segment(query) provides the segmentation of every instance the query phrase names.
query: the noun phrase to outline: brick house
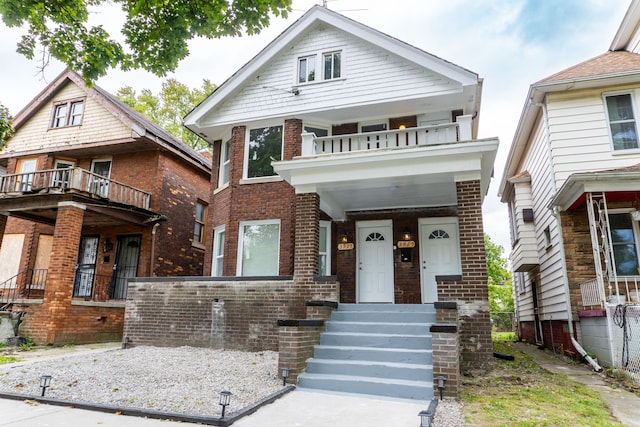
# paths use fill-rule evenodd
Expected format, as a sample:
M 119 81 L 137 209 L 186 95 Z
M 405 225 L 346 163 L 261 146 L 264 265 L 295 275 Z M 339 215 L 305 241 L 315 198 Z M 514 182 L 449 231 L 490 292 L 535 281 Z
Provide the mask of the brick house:
M 6 172 L 0 178 L 0 304 L 5 310 L 26 312 L 19 332 L 40 344 L 79 343 L 121 339 L 128 278 L 139 276 L 198 275 L 202 273 L 205 251 L 205 229 L 210 173 L 210 161 L 161 129 L 99 87 L 88 88 L 75 72 L 67 70 L 62 73 L 15 117 L 15 134 L 0 153 L 0 164 Z
M 317 5 L 307 12 L 186 116 L 185 125 L 213 145 L 209 232 L 203 279 L 132 281 L 129 308 L 136 316 L 127 317 L 124 334 L 136 343 L 173 345 L 177 342 L 248 349 L 279 350 L 283 361 L 283 335 L 305 341 L 301 346 L 290 342 L 295 351 L 315 340 L 317 316 L 337 302 L 339 311 L 356 305 L 374 317 L 392 319 L 391 310 L 407 311 L 457 306 L 460 323 L 460 366 L 464 372 L 490 369 L 492 355 L 481 205 L 489 184 L 498 140 L 477 138 L 482 80 L 474 73 Z M 296 377 L 304 368 L 305 355 L 296 354 L 288 363 Z M 152 329 L 158 317 L 176 319 L 170 323 L 172 333 Z M 450 377 L 457 375 L 458 348 L 454 340 Z M 156 300 L 153 311 L 135 303 L 144 297 Z M 177 319 L 176 312 L 181 305 L 189 323 Z M 431 340 L 418 350 L 431 352 Z M 306 325 L 312 332 L 289 330 Z
M 623 339 L 610 334 L 620 328 L 610 329 L 612 310 L 619 300 L 616 294 L 625 295 L 626 302 L 638 303 L 639 255 L 640 145 L 637 132 L 638 108 L 640 104 L 640 51 L 637 46 L 640 3 L 633 0 L 608 52 L 564 70 L 531 85 L 504 171 L 500 192 L 503 202 L 508 204 L 512 239 L 511 264 L 514 271 L 514 288 L 519 334 L 526 341 L 571 354 L 582 349 L 596 356 L 606 367 L 619 364 L 616 348 L 623 346 Z

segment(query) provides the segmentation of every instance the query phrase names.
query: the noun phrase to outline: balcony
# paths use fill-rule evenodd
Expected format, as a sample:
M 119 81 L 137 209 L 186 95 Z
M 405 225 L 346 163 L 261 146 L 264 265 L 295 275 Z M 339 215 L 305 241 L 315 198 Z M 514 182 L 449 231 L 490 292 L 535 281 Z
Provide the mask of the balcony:
M 302 156 L 311 156 L 323 154 L 332 154 L 371 150 L 395 148 L 405 148 L 425 146 L 431 146 L 471 140 L 472 136 L 472 116 L 459 116 L 455 123 L 449 123 L 411 128 L 363 133 L 339 135 L 326 137 L 317 137 L 312 133 L 302 133 Z
M 149 209 L 150 193 L 135 188 L 104 177 L 80 168 L 70 168 L 68 169 L 56 169 L 0 176 L 0 197 L 8 197 L 29 194 L 58 194 L 68 192 L 78 192 L 87 194 L 94 197 L 147 210 Z
M 609 279 L 608 284 L 599 284 L 597 278 L 592 279 L 579 284 L 582 300 L 583 307 L 598 306 L 603 306 L 607 302 L 614 304 L 640 304 L 640 276 L 616 276 L 618 277 Z

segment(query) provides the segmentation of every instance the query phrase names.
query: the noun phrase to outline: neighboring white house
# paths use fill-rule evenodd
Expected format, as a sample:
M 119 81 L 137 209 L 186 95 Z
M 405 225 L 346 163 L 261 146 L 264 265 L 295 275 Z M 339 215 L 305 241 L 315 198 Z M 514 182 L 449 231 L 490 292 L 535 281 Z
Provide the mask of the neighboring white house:
M 615 293 L 625 294 L 627 302 L 637 300 L 639 242 L 640 176 L 640 144 L 637 122 L 640 117 L 640 61 L 639 42 L 640 4 L 633 0 L 608 52 L 562 71 L 531 85 L 509 154 L 499 192 L 503 202 L 508 205 L 512 240 L 511 262 L 514 273 L 514 286 L 519 334 L 527 341 L 571 353 L 581 346 L 607 364 L 616 364 L 617 332 L 607 320 L 605 307 Z

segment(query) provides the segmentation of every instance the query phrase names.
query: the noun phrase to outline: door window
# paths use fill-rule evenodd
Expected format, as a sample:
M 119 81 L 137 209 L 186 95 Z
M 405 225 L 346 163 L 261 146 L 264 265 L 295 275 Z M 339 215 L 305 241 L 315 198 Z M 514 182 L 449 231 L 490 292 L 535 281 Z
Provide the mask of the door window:
M 54 171 L 52 179 L 52 186 L 67 189 L 69 188 L 70 179 L 71 173 L 71 169 L 75 167 L 74 163 L 70 161 L 60 160 L 56 160 L 55 165 L 56 172 Z
M 115 261 L 113 269 L 114 270 L 109 289 L 109 298 L 119 300 L 126 299 L 127 293 L 127 287 L 128 279 L 137 276 L 141 239 L 141 235 L 135 235 L 131 236 L 118 236 L 117 241 Z
M 98 237 L 90 236 L 82 236 L 80 240 L 79 252 L 72 296 L 75 298 L 80 298 L 91 299 L 92 295 L 94 281 L 96 260 L 98 248 Z
M 35 175 L 36 168 L 37 164 L 37 159 L 25 159 L 20 161 L 19 162 L 18 173 L 22 174 L 19 179 L 17 184 L 18 186 L 17 190 L 23 192 L 27 191 L 31 191 Z
M 91 167 L 91 171 L 92 173 L 89 180 L 89 192 L 99 195 L 105 198 L 109 196 L 109 181 L 111 165 L 111 160 L 93 160 Z

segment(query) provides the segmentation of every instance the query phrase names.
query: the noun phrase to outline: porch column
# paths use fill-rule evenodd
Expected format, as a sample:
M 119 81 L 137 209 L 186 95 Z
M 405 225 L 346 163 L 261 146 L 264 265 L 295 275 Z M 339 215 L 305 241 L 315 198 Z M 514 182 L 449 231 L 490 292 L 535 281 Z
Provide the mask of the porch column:
M 46 287 L 42 306 L 47 316 L 45 320 L 46 344 L 55 344 L 65 328 L 73 328 L 68 319 L 71 308 L 71 300 L 80 240 L 84 214 L 86 207 L 81 204 L 73 202 L 59 202 L 55 227 Z
M 296 215 L 295 234 L 294 279 L 297 284 L 309 284 L 313 281 L 318 272 L 319 244 L 320 196 L 315 193 L 307 193 L 305 194 L 296 194 Z
M 493 351 L 491 337 L 491 328 L 488 295 L 488 282 L 486 268 L 486 258 L 482 217 L 482 200 L 480 180 L 456 182 L 461 260 L 462 266 L 462 279 L 452 284 L 448 291 L 448 295 L 439 296 L 440 300 L 445 301 L 454 300 L 458 302 L 460 326 L 461 369 L 463 373 L 471 373 L 475 371 L 487 371 L 493 369 Z
M 7 221 L 8 217 L 4 215 L 0 215 L 0 248 L 2 247 L 2 243 L 6 226 Z

